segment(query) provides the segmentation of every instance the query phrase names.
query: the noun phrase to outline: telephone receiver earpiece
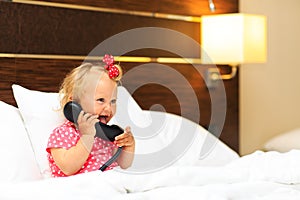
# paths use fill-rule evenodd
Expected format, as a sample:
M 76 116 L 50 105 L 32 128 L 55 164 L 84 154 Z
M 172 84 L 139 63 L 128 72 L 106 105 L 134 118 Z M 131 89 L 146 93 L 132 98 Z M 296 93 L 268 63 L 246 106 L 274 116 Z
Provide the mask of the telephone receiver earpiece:
M 123 129 L 116 125 L 108 125 L 101 122 L 95 124 L 96 132 L 96 136 L 105 140 L 112 141 L 112 143 L 115 139 L 115 137 L 123 133 L 124 131 Z M 78 119 L 79 113 L 81 112 L 82 108 L 79 103 L 78 103 L 74 101 L 71 101 L 67 103 L 66 104 L 63 111 L 66 118 L 70 121 L 76 124 Z

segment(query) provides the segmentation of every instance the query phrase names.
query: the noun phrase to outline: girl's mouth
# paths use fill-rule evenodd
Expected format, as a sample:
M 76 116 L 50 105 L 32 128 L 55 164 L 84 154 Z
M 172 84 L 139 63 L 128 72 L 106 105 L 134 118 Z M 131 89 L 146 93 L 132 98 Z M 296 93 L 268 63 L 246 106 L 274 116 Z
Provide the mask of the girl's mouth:
M 98 118 L 101 123 L 107 124 L 108 120 L 108 116 L 100 115 Z

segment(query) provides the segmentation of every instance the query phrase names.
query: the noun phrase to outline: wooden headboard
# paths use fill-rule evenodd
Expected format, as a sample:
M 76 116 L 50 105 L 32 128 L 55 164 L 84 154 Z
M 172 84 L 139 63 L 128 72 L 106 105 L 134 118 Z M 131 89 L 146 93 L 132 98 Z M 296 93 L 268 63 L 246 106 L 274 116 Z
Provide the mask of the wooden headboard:
M 64 76 L 73 68 L 81 64 L 83 60 L 80 56 L 85 56 L 100 43 L 110 37 L 124 31 L 142 27 L 161 27 L 179 32 L 199 42 L 200 38 L 200 24 L 195 22 L 116 13 L 58 7 L 54 5 L 45 6 L 1 1 L 0 6 L 0 25 L 1 29 L 0 36 L 1 40 L 0 45 L 0 89 L 1 93 L 0 100 L 16 105 L 11 88 L 12 83 L 19 84 L 29 89 L 52 92 L 56 92 Z M 156 63 L 123 62 L 120 63 L 124 70 L 124 77 L 138 67 L 144 64 L 150 69 L 149 76 L 163 78 L 165 85 L 158 84 L 154 82 L 145 82 L 145 73 L 123 81 L 123 85 L 131 92 L 133 96 L 143 109 L 160 109 L 152 105 L 160 104 L 167 112 L 181 115 L 198 123 L 206 128 L 211 125 L 211 98 L 202 76 L 209 66 L 174 63 L 166 65 L 188 82 L 187 86 L 179 84 L 175 93 L 168 85 L 177 86 L 178 82 L 171 73 L 160 74 L 159 70 L 151 71 L 151 68 L 155 69 Z M 210 14 L 206 0 L 174 1 L 167 0 L 159 1 L 135 1 L 131 0 L 121 1 L 110 1 L 109 5 L 104 1 L 85 1 L 67 0 L 55 1 L 47 1 L 51 3 L 77 4 L 83 6 L 89 6 L 105 8 L 122 9 L 129 11 L 157 12 L 181 15 L 191 15 L 199 17 L 204 14 Z M 226 118 L 220 139 L 238 152 L 238 75 L 235 78 L 224 82 L 226 93 Z M 169 51 L 158 49 L 145 48 L 133 51 L 126 52 L 125 56 L 168 57 L 180 57 Z M 216 13 L 238 12 L 238 0 L 215 0 L 216 7 L 220 9 Z M 195 110 L 192 99 L 186 94 L 191 88 L 194 93 L 200 110 Z M 192 51 L 187 48 L 186 57 L 195 57 L 201 53 Z M 231 69 L 227 66 L 218 66 L 223 73 Z M 177 95 L 185 96 L 184 101 L 178 99 Z M 211 91 L 217 99 L 217 89 Z M 156 38 L 160 41 L 165 42 L 168 38 Z M 200 10 L 194 8 L 200 2 Z M 200 118 L 194 117 L 200 113 Z M 221 97 L 217 100 L 222 101 Z

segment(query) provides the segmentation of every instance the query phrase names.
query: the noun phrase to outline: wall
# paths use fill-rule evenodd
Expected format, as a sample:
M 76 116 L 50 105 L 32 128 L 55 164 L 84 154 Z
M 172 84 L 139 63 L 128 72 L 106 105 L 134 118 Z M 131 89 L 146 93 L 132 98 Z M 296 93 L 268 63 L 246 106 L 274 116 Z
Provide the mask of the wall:
M 264 64 L 252 64 L 242 65 L 240 69 L 240 154 L 247 154 L 261 148 L 267 140 L 276 135 L 292 129 L 300 127 L 300 94 L 299 90 L 300 82 L 299 76 L 300 72 L 300 61 L 299 57 L 300 39 L 300 28 L 299 24 L 300 14 L 300 0 L 240 0 L 240 12 L 263 14 L 267 16 L 268 20 L 268 61 Z

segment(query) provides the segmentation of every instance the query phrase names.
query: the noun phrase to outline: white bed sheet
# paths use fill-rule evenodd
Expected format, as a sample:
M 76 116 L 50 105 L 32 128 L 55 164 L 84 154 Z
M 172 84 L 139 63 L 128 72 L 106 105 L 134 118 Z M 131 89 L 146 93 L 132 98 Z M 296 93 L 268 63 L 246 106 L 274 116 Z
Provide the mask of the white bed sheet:
M 249 182 L 243 182 L 228 184 L 211 184 L 200 186 L 178 185 L 180 186 L 163 187 L 143 192 L 135 193 L 130 193 L 126 195 L 119 195 L 112 198 L 115 200 L 152 199 L 170 199 L 174 200 L 191 199 L 216 200 L 299 200 L 300 196 L 299 185 L 285 185 L 277 183 L 273 183 L 264 181 L 251 181 Z
M 240 200 L 249 199 L 270 200 L 283 199 L 300 199 L 300 150 L 295 150 L 287 153 L 265 152 L 256 152 L 247 156 L 243 157 L 223 166 L 206 167 L 196 166 L 171 166 L 154 173 L 142 174 L 134 174 L 126 173 L 121 170 L 113 170 L 106 172 L 97 171 L 65 178 L 54 178 L 37 181 L 10 184 L 4 183 L 0 183 L 1 192 L 0 199 L 13 200 L 58 199 L 70 199 L 74 200 L 81 199 L 157 199 L 215 199 L 219 200 L 224 199 L 232 200 L 236 199 Z

